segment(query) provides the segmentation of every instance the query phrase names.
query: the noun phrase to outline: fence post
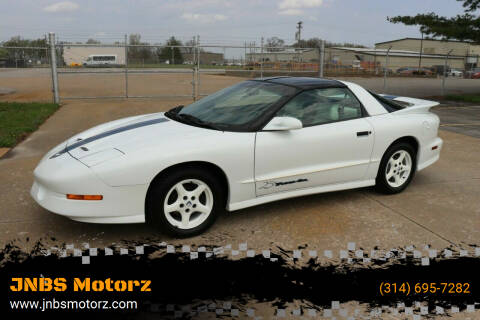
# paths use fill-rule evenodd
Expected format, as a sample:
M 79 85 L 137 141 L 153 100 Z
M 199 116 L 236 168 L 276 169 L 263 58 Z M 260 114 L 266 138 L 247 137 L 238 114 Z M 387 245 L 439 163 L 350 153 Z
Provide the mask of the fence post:
M 325 41 L 323 40 L 321 40 L 321 43 L 319 57 L 319 77 L 322 78 L 324 77 L 324 61 L 325 45 Z
M 390 46 L 387 51 L 386 56 L 386 60 L 384 70 L 384 84 L 383 89 L 385 94 L 386 86 L 386 82 L 388 69 L 389 61 L 389 53 L 392 47 L 393 46 Z
M 200 37 L 201 36 L 197 35 L 197 39 L 196 43 L 197 49 L 197 56 L 196 81 L 196 99 L 198 99 L 200 95 L 200 51 Z
M 195 83 L 196 70 L 196 66 L 194 65 L 192 69 L 192 83 L 191 81 L 192 87 L 192 99 L 195 103 L 196 100 L 196 96 Z
M 247 52 L 247 44 L 245 40 L 244 47 L 244 55 L 243 66 L 244 70 L 246 68 Z
M 192 53 L 193 62 L 192 73 L 192 83 L 191 81 L 192 87 L 192 99 L 195 103 L 196 99 L 196 75 L 197 55 L 197 49 L 196 38 L 194 35 L 193 40 L 193 46 L 191 51 Z
M 50 66 L 51 64 L 53 95 L 53 101 L 58 104 L 60 102 L 59 95 L 58 83 L 57 64 L 56 56 L 55 43 L 55 34 L 51 32 L 49 34 L 49 40 L 51 60 Z
M 264 54 L 264 39 L 265 38 L 261 37 L 261 56 L 260 73 L 260 78 L 263 79 L 263 70 Z
M 445 61 L 443 73 L 442 86 L 442 95 L 445 96 L 445 81 L 447 74 L 447 70 L 448 58 L 450 54 L 453 50 L 453 49 L 449 51 L 445 57 Z
M 125 62 L 124 66 L 125 76 L 125 98 L 128 98 L 128 48 L 127 35 L 126 33 L 124 37 L 125 47 Z

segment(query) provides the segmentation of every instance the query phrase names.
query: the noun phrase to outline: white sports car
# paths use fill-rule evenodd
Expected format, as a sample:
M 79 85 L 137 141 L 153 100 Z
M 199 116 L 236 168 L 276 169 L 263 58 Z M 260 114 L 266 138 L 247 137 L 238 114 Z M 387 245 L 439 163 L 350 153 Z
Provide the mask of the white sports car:
M 401 97 L 383 96 L 372 93 L 353 83 L 315 78 L 274 77 L 241 82 L 186 106 L 179 106 L 167 112 L 136 116 L 105 123 L 74 136 L 47 153 L 35 170 L 31 195 L 42 207 L 77 221 L 100 223 L 128 223 L 153 222 L 175 236 L 189 236 L 200 233 L 210 226 L 223 210 L 233 211 L 281 199 L 331 191 L 372 186 L 384 193 L 397 193 L 406 188 L 416 172 L 432 164 L 439 159 L 442 141 L 437 135 L 440 119 L 428 110 L 437 102 Z

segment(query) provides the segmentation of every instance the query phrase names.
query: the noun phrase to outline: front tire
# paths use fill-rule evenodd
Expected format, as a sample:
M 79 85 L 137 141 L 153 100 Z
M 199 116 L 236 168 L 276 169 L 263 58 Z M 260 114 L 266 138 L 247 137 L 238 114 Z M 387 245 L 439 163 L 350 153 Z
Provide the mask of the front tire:
M 416 169 L 416 153 L 414 148 L 408 143 L 401 142 L 393 145 L 386 151 L 381 161 L 378 173 L 376 179 L 376 190 L 381 193 L 390 194 L 394 194 L 402 192 L 408 185 L 414 177 Z
M 154 182 L 149 192 L 146 204 L 147 221 L 153 223 L 166 233 L 172 236 L 184 238 L 197 235 L 208 229 L 215 221 L 218 216 L 223 210 L 224 199 L 221 185 L 218 181 L 215 176 L 206 171 L 193 168 L 185 168 L 171 174 Z

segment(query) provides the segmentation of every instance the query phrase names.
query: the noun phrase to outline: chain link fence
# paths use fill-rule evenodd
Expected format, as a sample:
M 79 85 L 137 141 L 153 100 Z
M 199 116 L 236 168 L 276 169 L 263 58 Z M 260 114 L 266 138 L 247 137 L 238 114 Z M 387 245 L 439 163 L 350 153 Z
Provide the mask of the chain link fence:
M 0 47 L 7 58 L 0 59 L 0 68 L 50 67 L 51 71 L 53 100 L 57 102 L 70 99 L 152 98 L 165 98 L 172 97 L 196 100 L 215 91 L 219 85 L 211 85 L 220 82 L 226 85 L 246 79 L 261 78 L 276 76 L 298 76 L 339 78 L 362 77 L 376 77 L 383 82 L 383 91 L 387 91 L 389 87 L 389 79 L 414 77 L 438 79 L 444 94 L 448 78 L 464 79 L 480 78 L 479 57 L 474 55 L 469 56 L 455 55 L 450 52 L 443 54 L 429 54 L 389 48 L 378 49 L 333 47 L 325 47 L 322 41 L 318 48 L 268 47 L 262 41 L 260 45 L 245 42 L 243 46 L 210 45 L 201 43 L 198 35 L 184 45 L 146 44 L 130 44 L 126 35 L 123 40 L 110 44 L 90 43 L 68 43 L 56 41 L 55 34 L 49 33 L 47 47 Z
M 0 68 L 30 68 L 49 67 L 50 63 L 48 47 L 28 47 L 6 46 L 0 46 L 1 53 L 0 58 Z

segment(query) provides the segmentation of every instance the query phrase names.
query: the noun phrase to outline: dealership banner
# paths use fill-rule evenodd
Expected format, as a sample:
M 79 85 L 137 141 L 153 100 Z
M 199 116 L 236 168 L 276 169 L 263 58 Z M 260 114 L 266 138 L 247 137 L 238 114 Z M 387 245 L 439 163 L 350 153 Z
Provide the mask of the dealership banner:
M 79 312 L 87 316 L 97 314 L 118 318 L 135 318 L 150 314 L 163 318 L 188 318 L 197 319 L 217 317 L 257 318 L 294 317 L 362 319 L 394 315 L 415 319 L 425 316 L 446 316 L 461 312 L 470 313 L 478 311 L 480 299 L 479 290 L 480 248 L 468 246 L 461 249 L 457 247 L 439 248 L 410 246 L 405 248 L 364 250 L 353 243 L 347 243 L 344 250 L 317 249 L 306 246 L 294 248 L 251 249 L 246 242 L 221 246 L 172 245 L 167 243 L 127 243 L 123 245 L 97 248 L 85 243 L 81 245 L 65 244 L 47 247 L 38 241 L 28 253 L 12 242 L 0 251 L 2 289 L 3 293 L 2 314 L 47 313 L 53 316 Z

